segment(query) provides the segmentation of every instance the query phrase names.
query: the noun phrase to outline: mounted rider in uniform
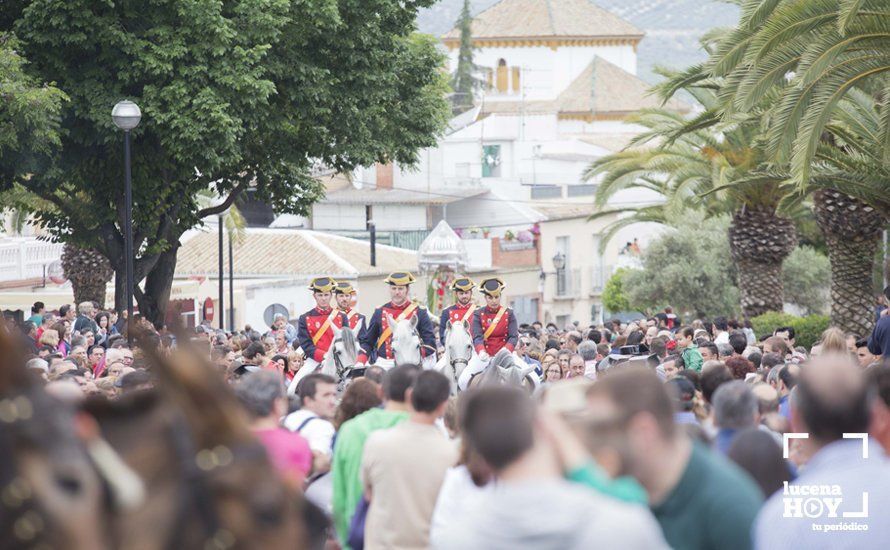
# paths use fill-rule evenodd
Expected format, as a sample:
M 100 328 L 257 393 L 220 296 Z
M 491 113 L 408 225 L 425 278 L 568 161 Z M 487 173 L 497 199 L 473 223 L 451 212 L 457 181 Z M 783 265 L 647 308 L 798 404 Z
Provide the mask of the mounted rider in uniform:
M 417 324 L 416 329 L 421 341 L 421 353 L 422 357 L 435 356 L 435 333 L 427 310 L 409 299 L 409 286 L 417 280 L 410 272 L 393 272 L 384 280 L 390 287 L 391 301 L 375 310 L 368 324 L 368 328 L 360 342 L 361 346 L 364 350 L 376 350 L 377 357 L 386 360 L 393 360 L 392 339 L 392 333 L 393 327 L 388 327 L 387 313 L 393 317 L 397 322 L 417 316 Z M 357 368 L 363 366 L 358 362 Z
M 483 281 L 480 286 L 480 290 L 485 295 L 486 306 L 482 308 L 477 308 L 473 316 L 472 333 L 475 348 L 481 359 L 486 363 L 503 348 L 507 348 L 512 354 L 518 341 L 518 327 L 515 315 L 511 308 L 501 305 L 501 296 L 505 286 L 501 278 L 491 278 Z
M 345 313 L 331 307 L 330 303 L 333 291 L 336 286 L 336 281 L 329 277 L 320 277 L 312 280 L 308 288 L 312 291 L 317 306 L 298 317 L 298 340 L 306 358 L 304 366 L 296 373 L 294 384 L 310 373 L 314 372 L 323 360 L 332 343 L 334 335 L 334 327 L 341 328 L 349 322 Z
M 338 281 L 334 290 L 334 294 L 336 305 L 338 310 L 346 315 L 350 327 L 354 332 L 358 341 L 362 343 L 367 329 L 367 320 L 365 316 L 352 307 L 356 296 L 356 291 L 350 282 L 346 281 Z M 368 350 L 361 349 L 357 358 L 358 363 L 366 364 L 368 360 Z
M 466 277 L 458 277 L 452 282 L 451 287 L 455 294 L 456 302 L 442 311 L 439 326 L 439 334 L 440 352 L 444 352 L 445 340 L 445 333 L 449 320 L 452 324 L 465 321 L 472 334 L 473 315 L 477 307 L 473 300 L 473 290 L 475 283 L 470 279 Z

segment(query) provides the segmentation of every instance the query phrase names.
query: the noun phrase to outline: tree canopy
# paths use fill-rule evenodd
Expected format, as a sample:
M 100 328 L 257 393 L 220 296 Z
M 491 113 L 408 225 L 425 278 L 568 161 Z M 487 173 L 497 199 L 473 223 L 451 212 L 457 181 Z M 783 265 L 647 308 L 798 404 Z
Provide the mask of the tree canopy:
M 7 167 L 16 177 L 2 181 L 3 187 L 18 184 L 54 205 L 52 209 L 38 209 L 37 216 L 56 238 L 101 251 L 121 275 L 123 267 L 123 234 L 122 137 L 109 116 L 114 103 L 127 97 L 140 105 L 144 119 L 133 132 L 133 190 L 136 281 L 146 280 L 135 292 L 142 314 L 161 323 L 172 280 L 180 236 L 207 216 L 220 213 L 248 190 L 279 212 L 303 214 L 324 190 L 312 176 L 312 168 L 321 164 L 342 172 L 377 162 L 415 163 L 417 150 L 434 144 L 450 113 L 444 98 L 448 83 L 440 70 L 443 60 L 432 39 L 414 34 L 415 12 L 434 0 L 160 0 L 149 7 L 142 1 L 33 0 L 17 3 L 21 10 L 0 20 L 15 29 L 29 64 L 25 69 L 36 82 L 54 82 L 71 99 L 61 107 L 60 145 L 38 165 Z M 207 190 L 224 199 L 217 205 L 201 207 L 198 194 Z M 117 276 L 116 308 L 123 307 L 122 276 Z
M 53 86 L 45 84 L 25 71 L 26 60 L 19 54 L 20 43 L 11 33 L 0 33 L 0 89 L 2 96 L 0 103 L 0 182 L 12 182 L 36 168 L 43 157 L 55 149 L 60 143 L 59 135 L 60 115 L 63 102 L 67 99 L 64 93 Z M 3 207 L 9 206 L 8 201 L 4 201 Z M 8 198 L 12 194 L 6 193 L 3 197 Z M 0 187 L 8 192 L 8 187 Z

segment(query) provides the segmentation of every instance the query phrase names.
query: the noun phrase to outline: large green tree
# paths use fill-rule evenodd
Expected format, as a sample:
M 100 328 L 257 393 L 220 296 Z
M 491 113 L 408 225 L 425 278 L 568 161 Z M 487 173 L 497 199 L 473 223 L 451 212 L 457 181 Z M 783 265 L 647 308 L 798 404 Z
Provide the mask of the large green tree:
M 712 127 L 696 128 L 696 122 L 667 109 L 645 109 L 631 116 L 628 121 L 645 128 L 628 149 L 599 159 L 592 164 L 586 176 L 599 181 L 595 203 L 602 210 L 592 218 L 612 215 L 620 211 L 632 211 L 632 215 L 621 218 L 610 228 L 609 237 L 620 227 L 640 221 L 668 223 L 676 216 L 694 214 L 708 216 L 731 213 L 729 229 L 730 252 L 738 274 L 742 311 L 751 317 L 770 311 L 781 311 L 783 306 L 782 262 L 794 249 L 797 243 L 796 229 L 791 219 L 778 213 L 778 205 L 783 196 L 782 178 L 761 178 L 756 185 L 737 185 L 733 183 L 758 171 L 766 163 L 766 152 L 757 138 L 759 126 L 751 122 L 739 123 L 721 133 Z M 618 209 L 607 208 L 608 203 L 617 193 L 630 187 L 658 193 L 664 200 L 655 204 L 635 204 Z M 715 91 L 707 86 L 684 88 L 706 108 L 701 118 L 707 118 L 718 103 Z M 701 206 L 698 210 L 687 209 L 693 205 Z
M 726 236 L 729 220 L 727 215 L 702 220 L 692 210 L 674 223 L 671 229 L 649 243 L 643 255 L 643 270 L 628 270 L 621 283 L 632 308 L 652 311 L 671 305 L 686 318 L 731 315 L 738 310 L 739 292 L 734 283 L 733 273 L 734 269 L 730 258 Z
M 45 157 L 60 145 L 59 133 L 61 108 L 67 98 L 64 93 L 44 80 L 29 74 L 26 70 L 27 61 L 21 54 L 19 41 L 10 33 L 0 32 L 0 190 L 3 194 L 0 209 L 17 208 L 26 200 L 24 189 L 11 187 L 11 183 L 41 165 Z
M 62 108 L 61 143 L 50 159 L 26 169 L 14 164 L 15 177 L 2 185 L 18 184 L 53 204 L 53 209 L 38 209 L 37 218 L 58 238 L 106 255 L 116 273 L 115 308 L 124 308 L 123 174 L 122 135 L 113 125 L 109 114 L 114 103 L 126 97 L 141 105 L 144 120 L 133 133 L 134 222 L 136 297 L 141 312 L 156 324 L 163 321 L 173 277 L 180 236 L 208 216 L 223 212 L 248 190 L 280 212 L 303 213 L 324 191 L 310 173 L 319 164 L 343 171 L 378 162 L 414 163 L 418 149 L 432 145 L 448 118 L 447 81 L 441 73 L 442 59 L 432 39 L 414 34 L 416 9 L 433 4 L 433 0 L 172 0 L 141 1 L 35 0 L 12 3 L 0 21 L 14 28 L 30 64 L 25 69 L 38 81 L 52 81 L 71 98 Z M 198 194 L 209 191 L 223 200 L 202 208 Z

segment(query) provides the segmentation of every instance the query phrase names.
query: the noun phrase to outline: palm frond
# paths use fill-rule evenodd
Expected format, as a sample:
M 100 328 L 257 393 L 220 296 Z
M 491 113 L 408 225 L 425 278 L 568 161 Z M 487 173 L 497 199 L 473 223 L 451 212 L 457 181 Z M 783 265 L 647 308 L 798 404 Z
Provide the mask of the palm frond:
M 863 0 L 839 0 L 838 25 L 838 32 L 841 34 L 845 34 L 848 28 L 858 13 L 863 4 Z
M 822 131 L 830 118 L 834 108 L 850 88 L 865 78 L 890 70 L 890 51 L 885 54 L 863 55 L 844 59 L 834 66 L 830 73 L 816 81 L 811 101 L 801 118 L 793 144 L 791 159 L 791 169 L 796 182 L 801 185 L 807 180 L 811 172 L 811 162 L 822 136 Z

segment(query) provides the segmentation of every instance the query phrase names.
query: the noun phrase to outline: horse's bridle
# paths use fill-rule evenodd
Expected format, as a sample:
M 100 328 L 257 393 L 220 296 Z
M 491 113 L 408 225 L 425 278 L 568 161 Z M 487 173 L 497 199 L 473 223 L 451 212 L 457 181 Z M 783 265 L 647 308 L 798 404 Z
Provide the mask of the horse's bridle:
M 452 373 L 454 381 L 457 382 L 458 380 L 458 372 L 457 365 L 461 364 L 466 368 L 470 359 L 451 359 L 450 364 L 452 368 Z
M 343 364 L 339 353 L 334 349 L 333 358 L 338 379 L 342 379 L 346 372 L 347 368 Z

